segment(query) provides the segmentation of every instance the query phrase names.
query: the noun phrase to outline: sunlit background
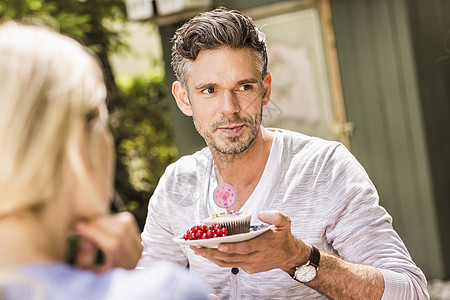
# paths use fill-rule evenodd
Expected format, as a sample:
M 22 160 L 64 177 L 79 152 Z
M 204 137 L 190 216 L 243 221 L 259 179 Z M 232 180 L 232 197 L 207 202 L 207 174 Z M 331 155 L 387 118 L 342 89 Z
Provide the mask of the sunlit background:
M 148 201 L 166 167 L 180 156 L 201 149 L 205 144 L 194 128 L 191 120 L 179 112 L 170 94 L 170 85 L 174 78 L 170 65 L 170 39 L 179 24 L 201 11 L 222 5 L 240 10 L 251 16 L 266 35 L 269 51 L 269 70 L 274 74 L 272 103 L 264 111 L 264 125 L 287 128 L 328 139 L 339 140 L 351 150 L 365 168 L 378 189 L 381 203 L 394 218 L 394 227 L 405 242 L 414 260 L 430 279 L 448 279 L 450 274 L 450 181 L 447 173 L 450 168 L 450 53 L 450 2 L 445 0 L 294 0 L 286 1 L 264 0 L 239 1 L 183 0 L 46 0 L 2 0 L 0 4 L 0 18 L 45 24 L 80 41 L 99 56 L 102 64 L 108 89 L 108 104 L 111 115 L 110 124 L 115 138 L 117 154 L 116 195 L 112 209 L 133 211 L 141 228 L 144 224 Z M 450 290 L 447 295 L 432 299 L 450 299 Z

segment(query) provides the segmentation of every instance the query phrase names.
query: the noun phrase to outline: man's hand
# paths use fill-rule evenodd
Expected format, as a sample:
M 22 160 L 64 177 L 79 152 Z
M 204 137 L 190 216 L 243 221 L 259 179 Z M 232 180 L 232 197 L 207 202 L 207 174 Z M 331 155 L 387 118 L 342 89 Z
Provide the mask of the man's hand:
M 119 267 L 127 269 L 134 269 L 141 255 L 142 249 L 140 234 L 135 218 L 130 212 L 123 212 L 117 214 L 105 216 L 91 221 L 83 221 L 79 222 L 74 225 L 74 234 L 84 238 L 80 246 L 79 251 L 75 260 L 75 265 L 80 268 L 93 270 L 97 272 L 105 272 L 113 268 Z M 100 248 L 104 254 L 104 263 L 101 265 L 96 265 L 96 247 Z
M 311 250 L 310 246 L 292 236 L 290 228 L 291 224 L 289 217 L 276 211 L 261 212 L 258 216 L 261 221 L 275 225 L 275 227 L 252 240 L 237 243 L 219 244 L 218 249 L 198 248 L 191 247 L 195 252 L 222 267 L 239 267 L 248 273 L 256 273 L 279 268 L 293 275 L 296 266 L 306 263 L 309 258 Z M 348 262 L 334 255 L 322 250 L 320 261 L 320 271 L 315 279 L 306 284 L 333 299 L 380 299 L 384 290 L 384 278 L 379 270 L 371 266 Z
M 258 216 L 261 221 L 275 225 L 275 227 L 263 234 L 251 240 L 237 243 L 233 243 L 219 244 L 218 249 L 200 248 L 191 247 L 195 252 L 195 254 L 202 256 L 222 267 L 239 267 L 248 273 L 256 273 L 278 268 L 282 269 L 292 274 L 295 267 L 302 263 L 306 263 L 310 254 L 310 250 L 309 246 L 292 236 L 290 227 L 291 223 L 289 217 L 277 211 L 268 211 L 264 212 L 260 212 Z

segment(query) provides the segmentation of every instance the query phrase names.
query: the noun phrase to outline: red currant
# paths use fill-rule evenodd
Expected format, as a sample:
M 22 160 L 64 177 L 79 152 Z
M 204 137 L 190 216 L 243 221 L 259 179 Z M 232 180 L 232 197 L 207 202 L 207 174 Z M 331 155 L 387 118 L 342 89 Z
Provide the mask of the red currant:
M 186 232 L 183 236 L 184 239 L 187 240 L 207 239 L 211 238 L 222 237 L 227 236 L 227 232 L 226 228 L 223 228 L 218 225 L 217 225 L 213 227 L 205 225 L 194 225 L 193 227 L 186 231 Z
M 214 234 L 214 231 L 210 229 L 208 229 L 208 231 L 206 233 L 206 237 L 209 238 L 213 238 Z

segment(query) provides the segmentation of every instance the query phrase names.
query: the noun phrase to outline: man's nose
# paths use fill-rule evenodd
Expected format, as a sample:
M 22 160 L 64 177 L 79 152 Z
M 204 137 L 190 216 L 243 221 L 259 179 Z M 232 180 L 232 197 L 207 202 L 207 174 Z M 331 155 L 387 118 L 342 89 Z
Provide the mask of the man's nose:
M 240 107 L 238 99 L 236 93 L 233 91 L 225 91 L 222 96 L 222 98 L 220 102 L 220 112 L 225 115 L 228 115 L 237 113 L 240 111 Z

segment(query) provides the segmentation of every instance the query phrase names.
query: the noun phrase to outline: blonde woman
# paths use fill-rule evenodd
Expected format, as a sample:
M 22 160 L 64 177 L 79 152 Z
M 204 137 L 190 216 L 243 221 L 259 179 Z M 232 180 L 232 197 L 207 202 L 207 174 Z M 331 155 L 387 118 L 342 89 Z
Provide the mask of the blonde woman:
M 161 265 L 149 272 L 125 270 L 134 268 L 140 255 L 139 232 L 130 214 L 107 215 L 112 194 L 114 152 L 112 138 L 107 126 L 106 93 L 101 71 L 95 59 L 85 51 L 81 45 L 69 38 L 44 28 L 19 24 L 11 21 L 0 25 L 0 278 L 0 299 L 141 299 L 207 299 L 198 282 L 173 266 Z M 74 233 L 85 237 L 77 262 L 80 268 L 75 268 L 64 263 L 67 240 Z M 96 246 L 105 251 L 105 261 L 102 266 L 94 267 L 93 262 Z

